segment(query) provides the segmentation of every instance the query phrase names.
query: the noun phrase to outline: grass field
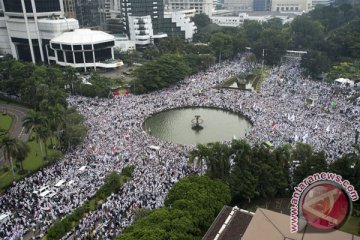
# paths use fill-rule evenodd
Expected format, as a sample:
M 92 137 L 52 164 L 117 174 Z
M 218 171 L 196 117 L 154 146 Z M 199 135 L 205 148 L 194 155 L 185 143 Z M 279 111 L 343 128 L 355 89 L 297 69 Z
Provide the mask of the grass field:
M 27 157 L 23 162 L 23 165 L 24 169 L 30 172 L 34 172 L 40 168 L 44 165 L 44 160 L 42 156 L 43 156 L 41 152 L 40 143 L 37 143 L 35 140 L 27 142 L 30 148 L 30 151 Z M 12 173 L 10 169 L 8 171 L 4 172 L 5 171 L 0 171 L 0 190 L 9 185 L 13 180 Z M 15 175 L 15 180 L 19 180 L 27 175 L 19 175 L 17 172 Z M 48 149 L 48 155 L 49 155 L 55 151 L 51 149 Z M 43 153 L 45 156 L 44 146 L 42 146 L 43 148 Z M 32 139 L 32 137 L 29 138 Z
M 12 119 L 11 116 L 8 115 L 1 112 L 0 113 L 0 130 L 6 130 L 6 132 L 10 128 L 12 123 Z

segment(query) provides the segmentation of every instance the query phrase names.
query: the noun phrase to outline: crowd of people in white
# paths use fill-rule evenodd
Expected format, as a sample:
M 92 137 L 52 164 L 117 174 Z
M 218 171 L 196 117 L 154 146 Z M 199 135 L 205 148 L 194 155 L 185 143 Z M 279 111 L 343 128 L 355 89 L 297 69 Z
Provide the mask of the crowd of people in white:
M 313 145 L 315 150 L 324 150 L 329 160 L 351 151 L 355 136 L 355 130 L 359 130 L 360 106 L 347 101 L 343 95 L 336 93 L 334 86 L 324 83 L 311 81 L 303 77 L 298 61 L 291 60 L 273 68 L 265 80 L 260 92 L 240 91 L 212 88 L 231 76 L 248 71 L 255 66 L 246 62 L 244 58 L 213 65 L 208 70 L 189 77 L 178 84 L 167 89 L 139 96 L 129 94 L 115 97 L 111 99 L 94 99 L 77 96 L 73 96 L 68 99 L 69 105 L 76 105 L 78 109 L 86 118 L 86 124 L 89 128 L 89 133 L 82 145 L 73 149 L 60 161 L 14 184 L 4 195 L 0 196 L 0 213 L 9 213 L 9 219 L 0 224 L 0 239 L 16 239 L 26 234 L 33 236 L 43 236 L 54 221 L 67 215 L 94 195 L 99 187 L 104 183 L 105 176 L 112 171 L 121 172 L 122 168 L 129 165 L 135 165 L 133 177 L 118 193 L 112 195 L 95 211 L 91 212 L 81 220 L 80 224 L 64 237 L 74 239 L 111 239 L 120 233 L 133 222 L 135 210 L 139 208 L 157 208 L 162 206 L 167 193 L 173 184 L 193 170 L 188 161 L 188 152 L 196 146 L 179 145 L 159 140 L 147 134 L 142 128 L 142 124 L 145 119 L 156 112 L 183 106 L 216 107 L 241 113 L 251 120 L 253 127 L 246 137 L 251 144 L 261 143 L 266 140 L 271 141 L 276 146 L 285 143 L 305 142 Z M 46 185 L 56 193 L 50 197 L 42 197 L 37 191 Z M 149 146 L 158 146 L 159 150 L 154 149 Z M 55 186 L 61 180 L 63 184 Z

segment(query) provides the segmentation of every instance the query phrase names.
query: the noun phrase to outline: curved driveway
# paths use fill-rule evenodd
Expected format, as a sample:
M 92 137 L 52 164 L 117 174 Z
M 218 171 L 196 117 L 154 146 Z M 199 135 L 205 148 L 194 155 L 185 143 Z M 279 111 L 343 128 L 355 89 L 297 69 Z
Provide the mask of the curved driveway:
M 17 138 L 23 141 L 27 141 L 29 137 L 29 133 L 27 133 L 25 129 L 22 125 L 23 119 L 26 117 L 28 110 L 27 108 L 13 104 L 8 104 L 4 102 L 0 102 L 0 112 L 4 112 L 12 117 L 12 123 L 9 132 L 10 137 Z M 2 149 L 1 151 L 0 149 L 0 168 L 4 162 Z

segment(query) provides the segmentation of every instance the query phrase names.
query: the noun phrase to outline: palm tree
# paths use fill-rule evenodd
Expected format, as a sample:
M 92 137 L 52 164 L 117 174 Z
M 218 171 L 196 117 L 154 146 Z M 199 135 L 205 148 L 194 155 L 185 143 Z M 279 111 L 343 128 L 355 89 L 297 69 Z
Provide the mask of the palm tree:
M 38 128 L 37 129 L 37 141 L 39 142 L 40 139 L 40 148 L 42 149 L 41 141 L 44 145 L 45 151 L 45 155 L 46 159 L 48 155 L 47 139 L 51 136 L 51 132 L 49 127 L 47 126 L 49 125 L 44 125 Z
M 23 163 L 27 156 L 30 151 L 30 149 L 28 145 L 24 142 L 19 140 L 18 143 L 18 150 L 15 157 L 18 163 L 19 161 L 21 169 L 22 170 L 24 170 Z
M 28 152 L 28 150 L 27 145 L 23 142 L 17 139 L 9 137 L 10 136 L 6 135 L 0 141 L 0 148 L 3 148 L 3 152 L 5 160 L 6 160 L 10 163 L 12 171 L 13 179 L 15 179 L 15 175 L 13 163 L 13 158 L 21 157 L 25 158 Z
M 36 141 L 39 142 L 39 140 L 44 140 L 43 136 L 45 135 L 44 132 L 44 128 L 48 129 L 48 119 L 39 112 L 33 110 L 29 110 L 27 117 L 25 117 L 23 121 L 23 125 L 27 130 L 28 131 L 31 129 L 33 129 L 36 134 Z M 43 151 L 41 143 L 40 144 L 40 149 L 43 157 Z M 39 136 L 40 131 L 42 137 Z
M 28 131 L 34 128 L 35 132 L 37 128 L 45 124 L 47 124 L 47 119 L 39 112 L 33 110 L 29 110 L 28 115 L 24 118 L 23 123 L 23 125 L 26 129 Z
M 65 126 L 65 109 L 61 104 L 57 104 L 53 107 L 50 107 L 48 114 L 49 123 L 49 127 L 53 136 L 55 136 L 58 140 L 59 143 L 60 141 L 60 134 L 63 130 Z M 53 145 L 53 140 L 51 137 L 51 145 Z
M 209 150 L 206 145 L 200 144 L 196 147 L 198 148 L 190 152 L 190 163 L 196 165 L 197 169 L 200 165 L 200 169 L 202 175 L 203 173 L 203 166 L 204 162 L 206 165 L 208 161 L 209 151 Z

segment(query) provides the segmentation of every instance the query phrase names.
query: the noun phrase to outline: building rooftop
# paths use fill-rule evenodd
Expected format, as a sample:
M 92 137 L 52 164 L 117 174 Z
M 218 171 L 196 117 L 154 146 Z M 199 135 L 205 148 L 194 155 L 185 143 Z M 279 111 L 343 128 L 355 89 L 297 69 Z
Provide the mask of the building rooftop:
M 252 218 L 252 213 L 248 212 L 244 210 L 241 210 L 236 207 L 233 208 L 229 206 L 224 206 L 209 229 L 205 235 L 201 240 L 215 240 L 213 239 L 222 240 L 240 240 Z
M 79 21 L 73 18 L 54 18 L 48 17 L 50 18 L 42 18 L 37 21 L 40 23 L 65 23 L 72 22 L 76 22 Z
M 114 40 L 114 36 L 109 34 L 102 31 L 99 31 L 87 29 L 77 29 L 75 30 L 70 32 L 66 32 L 57 37 L 54 38 L 50 41 L 54 43 L 67 44 L 92 44 L 104 42 Z
M 260 16 L 258 17 L 265 16 L 269 16 L 276 17 L 285 16 L 294 17 L 302 14 L 304 12 L 293 13 L 295 12 L 283 12 L 265 11 L 231 11 L 227 10 L 225 11 L 218 11 L 214 13 L 213 12 L 213 16 L 219 17 L 220 16 L 228 17 L 229 16 L 239 16 L 239 14 L 246 14 L 249 16 Z
M 258 208 L 251 220 L 241 240 L 257 240 L 261 239 L 272 240 L 281 240 L 285 239 L 298 240 L 360 240 L 360 237 L 340 231 L 339 230 L 326 232 L 315 229 L 310 226 L 304 227 L 306 228 L 302 232 L 294 233 L 290 233 L 290 217 L 287 215 L 264 209 Z

